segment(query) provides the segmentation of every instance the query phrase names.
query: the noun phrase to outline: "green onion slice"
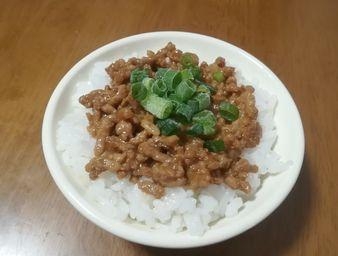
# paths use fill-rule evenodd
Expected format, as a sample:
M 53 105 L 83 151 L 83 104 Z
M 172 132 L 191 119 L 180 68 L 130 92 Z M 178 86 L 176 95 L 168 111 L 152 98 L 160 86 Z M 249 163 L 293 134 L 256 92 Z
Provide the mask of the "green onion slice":
M 141 101 L 145 99 L 148 93 L 147 89 L 144 86 L 141 82 L 136 82 L 138 83 L 134 83 L 131 85 L 132 95 L 133 98 L 139 101 Z
M 208 125 L 204 125 L 203 128 L 203 134 L 208 136 L 210 135 L 214 135 L 216 131 L 215 126 Z
M 142 81 L 142 83 L 144 86 L 149 92 L 152 91 L 152 87 L 155 81 L 153 78 L 145 77 Z
M 201 124 L 203 127 L 203 134 L 206 135 L 211 135 L 215 133 L 216 118 L 213 113 L 209 110 L 204 110 L 194 115 L 192 119 L 194 123 Z
M 228 102 L 222 102 L 219 106 L 219 112 L 222 117 L 227 120 L 232 122 L 238 119 L 239 117 L 239 109 L 234 105 Z
M 164 74 L 162 78 L 163 81 L 166 85 L 169 91 L 171 91 L 175 90 L 175 89 L 182 80 L 181 72 L 174 70 L 168 69 Z
M 194 67 L 190 67 L 189 70 L 191 73 L 194 79 L 199 80 L 201 79 L 201 72 L 199 67 L 197 66 L 192 66 Z
M 223 72 L 219 70 L 219 71 L 214 72 L 213 75 L 214 80 L 216 80 L 218 82 L 223 82 L 224 80 L 224 76 Z
M 175 93 L 180 100 L 181 102 L 185 102 L 191 98 L 194 94 L 196 90 L 196 85 L 192 82 L 189 80 L 183 80 L 177 87 L 176 86 Z
M 193 99 L 197 101 L 199 105 L 199 106 L 198 110 L 200 111 L 206 109 L 210 106 L 211 101 L 210 100 L 210 94 L 206 93 L 198 93 Z
M 155 80 L 154 85 L 153 83 L 152 89 L 153 93 L 154 93 L 161 97 L 165 96 L 167 91 L 167 87 L 166 84 L 164 84 L 162 80 Z
M 173 104 L 180 104 L 181 103 L 181 99 L 174 93 L 170 93 L 172 94 L 169 94 L 168 99 L 169 99 L 175 103 Z
M 191 108 L 193 113 L 197 113 L 199 110 L 199 102 L 197 100 L 191 99 L 193 100 L 188 100 L 187 102 L 187 106 L 188 104 Z
M 210 91 L 207 87 L 203 85 L 199 85 L 196 90 L 196 92 L 201 93 L 199 92 L 206 93 L 210 93 Z
M 180 62 L 184 68 L 187 68 L 198 65 L 198 61 L 197 57 L 193 54 L 188 52 L 184 53 L 183 53 L 181 57 Z
M 157 79 L 161 79 L 168 70 L 168 68 L 158 68 L 155 74 L 155 78 Z
M 147 70 L 136 69 L 132 71 L 130 77 L 130 82 L 132 83 L 141 82 L 144 78 L 148 77 L 148 73 Z
M 202 124 L 196 123 L 197 124 L 193 124 L 187 131 L 187 134 L 192 136 L 196 136 L 203 135 L 203 130 L 204 132 L 203 126 Z
M 198 66 L 194 66 L 186 69 L 181 70 L 182 80 L 192 80 L 196 79 L 197 80 L 201 79 L 201 74 L 200 70 Z
M 167 136 L 176 134 L 180 131 L 180 127 L 179 123 L 178 123 L 172 119 L 168 118 L 167 119 L 163 119 L 157 120 L 156 124 L 160 130 L 161 134 Z
M 179 72 L 181 72 L 182 80 L 193 80 L 194 78 L 193 74 L 190 69 L 184 69 Z
M 196 123 L 206 124 L 215 125 L 216 123 L 216 118 L 213 113 L 209 110 L 204 110 L 198 113 L 193 116 L 193 121 Z
M 175 114 L 178 119 L 182 121 L 182 123 L 186 123 L 190 122 L 193 114 L 193 111 L 189 105 L 182 103 L 178 105 L 175 110 Z
M 149 94 L 146 98 L 141 101 L 141 105 L 145 108 L 144 109 L 151 113 L 158 118 L 161 119 L 167 118 L 172 113 L 173 109 L 173 105 L 171 101 L 167 99 L 159 97 L 158 95 L 154 94 Z
M 225 145 L 223 140 L 207 140 L 209 141 L 205 141 L 203 146 L 209 150 L 211 152 L 217 152 L 224 151 L 225 149 Z
M 213 94 L 216 93 L 216 89 L 213 87 L 199 80 L 195 80 L 197 81 L 195 82 L 199 84 L 198 90 L 197 88 L 197 92 L 200 88 L 200 90 L 204 90 L 205 91 L 207 89 L 209 93 Z

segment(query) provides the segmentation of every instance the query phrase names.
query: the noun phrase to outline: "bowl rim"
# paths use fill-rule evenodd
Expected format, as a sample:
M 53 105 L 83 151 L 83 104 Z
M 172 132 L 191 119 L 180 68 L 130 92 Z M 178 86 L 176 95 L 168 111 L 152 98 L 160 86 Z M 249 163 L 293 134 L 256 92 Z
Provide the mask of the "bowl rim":
M 152 246 L 167 248 L 189 248 L 210 245 L 230 238 L 238 235 L 258 224 L 273 212 L 286 198 L 294 186 L 299 175 L 304 157 L 305 141 L 303 127 L 298 109 L 293 99 L 283 83 L 279 79 L 266 65 L 250 54 L 234 45 L 212 37 L 195 33 L 176 31 L 162 31 L 158 32 L 149 32 L 126 37 L 112 42 L 98 48 L 84 57 L 73 66 L 60 81 L 54 90 L 47 105 L 43 119 L 42 128 L 42 147 L 46 163 L 51 174 L 56 184 L 67 199 L 81 214 L 94 223 L 105 230 L 117 236 L 136 243 Z M 174 36 L 191 37 L 198 39 L 206 39 L 213 43 L 222 44 L 232 48 L 244 55 L 256 64 L 261 67 L 283 86 L 293 105 L 296 112 L 297 120 L 292 120 L 298 123 L 298 135 L 301 143 L 297 158 L 299 161 L 294 164 L 295 173 L 290 177 L 289 186 L 279 198 L 270 204 L 268 208 L 263 211 L 259 211 L 254 218 L 241 224 L 237 229 L 230 232 L 218 232 L 206 239 L 195 237 L 189 237 L 192 239 L 178 239 L 175 241 L 164 241 L 151 236 L 148 231 L 138 230 L 118 221 L 114 227 L 109 226 L 97 216 L 89 209 L 86 201 L 82 198 L 62 171 L 60 171 L 61 167 L 55 153 L 56 151 L 52 144 L 53 138 L 52 125 L 56 107 L 59 98 L 69 81 L 89 62 L 112 48 L 120 46 L 129 42 L 134 42 L 151 38 L 158 38 Z

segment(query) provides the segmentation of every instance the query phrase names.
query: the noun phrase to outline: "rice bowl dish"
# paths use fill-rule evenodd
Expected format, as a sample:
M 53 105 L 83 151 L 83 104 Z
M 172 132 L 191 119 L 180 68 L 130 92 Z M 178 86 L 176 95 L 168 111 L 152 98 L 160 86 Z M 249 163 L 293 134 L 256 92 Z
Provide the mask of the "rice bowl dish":
M 87 110 L 77 102 L 79 97 L 93 90 L 102 89 L 105 85 L 110 83 L 110 77 L 106 74 L 105 69 L 113 61 L 101 60 L 92 63 L 87 69 L 89 75 L 73 84 L 69 92 L 71 96 L 68 101 L 68 111 L 59 116 L 56 127 L 56 148 L 61 160 L 68 171 L 68 175 L 80 186 L 85 198 L 106 215 L 113 219 L 130 223 L 134 222 L 160 232 L 166 232 L 187 234 L 198 237 L 207 235 L 209 229 L 219 226 L 218 222 L 235 218 L 252 202 L 256 200 L 256 194 L 264 185 L 265 181 L 293 168 L 294 162 L 292 158 L 283 157 L 275 150 L 278 145 L 279 128 L 275 123 L 275 110 L 278 111 L 279 103 L 278 98 L 274 94 L 267 91 L 268 84 L 260 88 L 260 82 L 254 81 L 248 82 L 240 72 L 245 70 L 230 61 L 230 65 L 235 66 L 237 81 L 241 84 L 251 84 L 255 89 L 254 94 L 258 111 L 257 119 L 262 129 L 260 141 L 257 146 L 243 150 L 241 156 L 258 167 L 257 172 L 248 173 L 247 181 L 251 188 L 250 193 L 245 193 L 238 189 L 233 189 L 226 185 L 212 184 L 197 190 L 185 187 L 165 187 L 165 194 L 159 198 L 145 193 L 134 183 L 129 181 L 128 177 L 120 179 L 112 172 L 102 172 L 96 180 L 90 180 L 84 170 L 86 165 L 93 155 L 93 149 L 95 145 L 95 141 L 86 130 L 88 123 L 85 114 Z M 139 51 L 133 56 L 133 52 L 119 57 L 139 57 L 145 54 L 145 51 Z

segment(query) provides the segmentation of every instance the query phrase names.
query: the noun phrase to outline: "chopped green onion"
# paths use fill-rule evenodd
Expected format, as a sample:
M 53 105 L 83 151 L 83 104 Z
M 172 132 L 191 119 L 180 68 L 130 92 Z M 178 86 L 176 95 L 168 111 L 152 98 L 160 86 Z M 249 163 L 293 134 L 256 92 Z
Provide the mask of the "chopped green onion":
M 193 100 L 188 100 L 187 103 L 191 108 L 194 114 L 195 113 L 199 111 L 199 102 L 195 100 L 191 99 Z
M 176 88 L 175 93 L 180 100 L 181 102 L 185 102 L 192 97 L 196 90 L 196 87 L 194 83 L 189 80 L 183 80 Z
M 203 85 L 199 85 L 196 90 L 196 92 L 201 93 L 199 92 L 206 93 L 210 93 L 210 91 L 207 87 Z
M 167 118 L 171 114 L 173 109 L 173 105 L 171 101 L 167 99 L 159 97 L 158 95 L 154 94 L 149 94 L 145 99 L 141 101 L 141 105 L 145 108 L 144 109 L 151 113 L 158 118 L 161 119 Z
M 208 124 L 215 125 L 216 123 L 216 118 L 213 113 L 209 110 L 204 110 L 198 113 L 193 116 L 193 121 L 197 123 L 202 123 L 202 124 L 206 123 Z
M 193 114 L 193 111 L 189 105 L 182 103 L 178 105 L 175 110 L 176 117 L 178 117 L 178 119 L 184 123 L 187 123 L 191 121 L 191 118 Z
M 217 152 L 224 151 L 225 149 L 225 145 L 223 140 L 207 140 L 209 141 L 205 141 L 203 145 L 206 148 L 211 152 Z
M 190 69 L 184 69 L 179 72 L 181 72 L 182 80 L 193 80 L 194 78 L 193 74 Z
M 200 87 L 201 89 L 199 90 L 204 90 L 208 89 L 208 92 L 212 94 L 216 93 L 216 89 L 213 87 L 199 80 L 196 80 L 196 82 L 200 85 L 197 90 L 198 91 Z
M 163 81 L 166 85 L 169 91 L 173 91 L 182 80 L 182 77 L 180 72 L 175 70 L 168 69 L 166 73 L 163 75 L 162 79 Z
M 186 52 L 187 53 L 183 53 L 181 57 L 180 62 L 184 68 L 186 68 L 198 65 L 198 61 L 194 55 L 192 53 Z
M 168 98 L 173 101 L 175 101 L 179 103 L 180 103 L 180 99 L 178 97 L 175 93 L 170 93 L 172 94 L 169 94 Z
M 197 123 L 195 124 L 194 124 L 187 130 L 187 134 L 193 136 L 203 135 L 203 130 L 204 132 L 203 126 L 202 124 Z
M 132 97 L 137 100 L 140 101 L 144 100 L 146 97 L 148 92 L 147 90 L 141 82 L 136 82 L 138 83 L 133 83 L 131 86 L 132 93 Z
M 147 90 L 150 91 L 152 90 L 152 87 L 155 80 L 153 78 L 145 77 L 142 81 L 142 83 Z
M 213 94 L 217 91 L 214 88 L 206 84 L 199 84 L 199 86 L 198 86 L 196 91 L 199 92 L 204 92 L 209 94 Z
M 168 99 L 170 99 L 174 107 L 175 110 L 181 103 L 181 100 L 178 98 L 176 94 L 173 93 L 168 95 Z
M 167 86 L 164 84 L 162 80 L 155 80 L 154 85 L 153 83 L 152 89 L 153 93 L 154 93 L 161 97 L 166 95 L 167 90 Z
M 168 70 L 168 68 L 158 68 L 155 74 L 155 78 L 157 79 L 161 79 Z
M 224 80 L 224 76 L 223 72 L 219 70 L 219 71 L 214 72 L 213 75 L 214 80 L 216 80 L 218 82 L 223 82 Z
M 160 130 L 161 134 L 166 136 L 173 135 L 178 133 L 180 129 L 179 123 L 178 123 L 172 119 L 168 118 L 167 119 L 157 120 L 156 124 Z
M 191 73 L 192 74 L 194 79 L 199 80 L 201 79 L 201 72 L 199 67 L 197 66 L 192 66 L 194 67 L 190 67 L 189 69 Z
M 149 70 L 134 69 L 131 73 L 130 79 L 131 83 L 131 92 L 133 97 L 140 102 L 144 109 L 152 114 L 157 118 L 156 125 L 160 128 L 161 134 L 166 136 L 179 133 L 181 128 L 181 124 L 187 125 L 186 133 L 193 136 L 207 136 L 215 134 L 216 128 L 216 116 L 208 109 L 211 103 L 210 94 L 215 92 L 214 88 L 201 81 L 201 71 L 198 66 L 198 58 L 194 54 L 188 53 L 184 53 L 181 59 L 181 63 L 184 69 L 180 71 L 167 68 L 160 68 L 155 72 L 155 78 L 149 77 Z M 220 105 L 220 115 L 225 110 Z
M 209 110 L 204 110 L 194 115 L 192 119 L 194 123 L 197 123 L 202 125 L 203 127 L 203 134 L 206 135 L 211 135 L 215 133 L 216 118 L 213 113 Z
M 192 80 L 196 79 L 197 80 L 201 79 L 201 75 L 200 70 L 198 66 L 194 66 L 186 69 L 181 70 L 182 80 Z
M 132 83 L 141 82 L 144 78 L 148 77 L 148 73 L 147 71 L 143 69 L 144 70 L 138 69 L 136 69 L 132 71 L 130 77 L 130 82 Z
M 199 105 L 199 111 L 200 111 L 209 107 L 210 105 L 210 95 L 207 93 L 200 93 L 196 95 L 193 99 L 197 101 Z
M 210 125 L 204 125 L 203 128 L 203 134 L 208 136 L 210 135 L 214 135 L 216 131 L 215 127 Z
M 219 112 L 222 117 L 227 120 L 232 122 L 238 119 L 239 117 L 239 109 L 234 105 L 228 102 L 222 102 L 219 106 Z

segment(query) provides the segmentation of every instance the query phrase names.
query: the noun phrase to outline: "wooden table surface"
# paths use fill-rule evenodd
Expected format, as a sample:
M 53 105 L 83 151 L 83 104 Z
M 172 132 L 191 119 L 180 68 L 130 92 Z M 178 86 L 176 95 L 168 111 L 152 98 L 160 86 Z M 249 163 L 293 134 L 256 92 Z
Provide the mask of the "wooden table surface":
M 127 0 L 117 1 L 36 1 L 2 0 L 0 10 L 0 154 L 0 255 L 166 255 L 338 255 L 338 173 L 333 161 L 338 159 L 337 133 L 338 129 L 338 1 L 245 0 L 211 1 L 196 0 L 188 1 L 131 1 Z M 66 200 L 55 184 L 46 166 L 41 149 L 41 127 L 44 110 L 50 96 L 61 77 L 79 60 L 97 47 L 123 37 L 143 32 L 159 30 L 181 30 L 210 35 L 232 43 L 250 52 L 272 69 L 286 85 L 299 108 L 304 126 L 306 139 L 306 153 L 300 176 L 294 189 L 282 205 L 267 219 L 252 229 L 230 240 L 203 248 L 180 250 L 159 249 L 135 244 L 116 237 L 96 226 L 80 215 Z

